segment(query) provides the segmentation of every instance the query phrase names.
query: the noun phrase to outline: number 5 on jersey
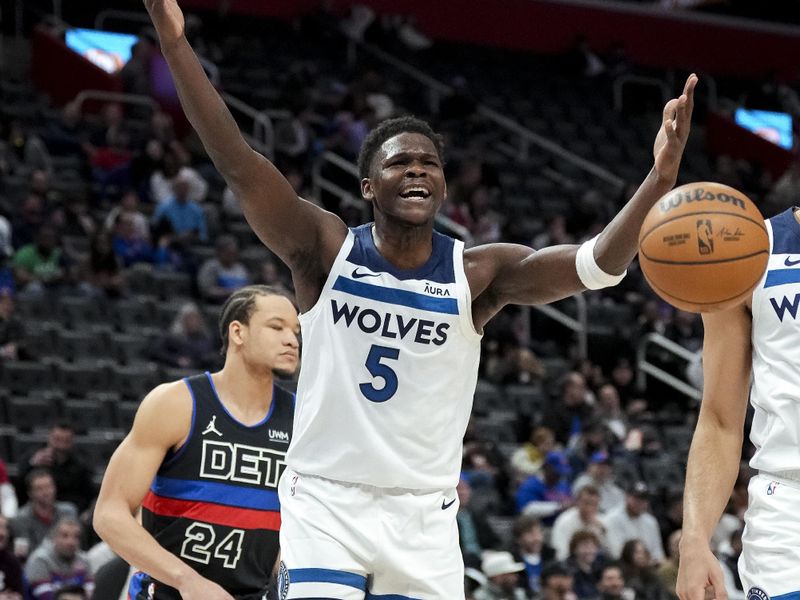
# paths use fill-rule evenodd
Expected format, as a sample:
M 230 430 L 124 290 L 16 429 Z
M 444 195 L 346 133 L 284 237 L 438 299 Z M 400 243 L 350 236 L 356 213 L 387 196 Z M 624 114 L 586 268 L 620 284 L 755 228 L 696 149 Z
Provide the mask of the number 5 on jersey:
M 396 372 L 381 360 L 398 360 L 400 349 L 376 345 L 372 345 L 366 360 L 365 365 L 371 375 L 375 378 L 383 379 L 383 385 L 379 388 L 375 387 L 374 382 L 366 383 L 361 383 L 359 387 L 362 393 L 368 400 L 378 403 L 385 402 L 394 396 L 398 388 L 398 380 Z

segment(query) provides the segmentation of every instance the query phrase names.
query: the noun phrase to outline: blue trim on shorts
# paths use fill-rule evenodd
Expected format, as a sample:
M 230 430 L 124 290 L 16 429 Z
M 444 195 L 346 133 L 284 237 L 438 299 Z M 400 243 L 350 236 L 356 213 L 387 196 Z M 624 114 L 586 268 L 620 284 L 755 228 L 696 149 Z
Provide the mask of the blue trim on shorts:
M 396 594 L 385 594 L 377 595 L 367 592 L 366 599 L 364 600 L 419 600 L 414 598 L 402 595 Z
M 796 591 L 776 596 L 771 596 L 771 600 L 800 600 L 800 591 Z
M 302 568 L 300 569 L 289 569 L 289 580 L 290 584 L 303 583 L 332 583 L 352 587 L 361 591 L 366 591 L 367 581 L 366 577 L 358 574 L 349 572 L 329 569 L 313 568 Z
M 136 572 L 131 578 L 128 591 L 128 596 L 129 600 L 139 600 L 142 591 L 142 587 L 143 579 L 148 576 L 142 572 Z

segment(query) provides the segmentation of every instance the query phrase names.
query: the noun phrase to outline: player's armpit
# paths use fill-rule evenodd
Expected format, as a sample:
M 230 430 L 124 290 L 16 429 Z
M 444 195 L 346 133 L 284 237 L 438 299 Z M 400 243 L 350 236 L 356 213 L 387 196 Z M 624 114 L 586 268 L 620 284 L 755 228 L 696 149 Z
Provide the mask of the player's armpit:
M 537 251 L 523 245 L 507 244 L 490 244 L 465 251 L 465 268 L 473 297 L 473 318 L 477 327 L 481 327 L 506 304 L 532 305 L 550 303 L 582 291 L 586 289 L 578 277 L 575 263 L 578 245 L 561 245 L 549 247 Z

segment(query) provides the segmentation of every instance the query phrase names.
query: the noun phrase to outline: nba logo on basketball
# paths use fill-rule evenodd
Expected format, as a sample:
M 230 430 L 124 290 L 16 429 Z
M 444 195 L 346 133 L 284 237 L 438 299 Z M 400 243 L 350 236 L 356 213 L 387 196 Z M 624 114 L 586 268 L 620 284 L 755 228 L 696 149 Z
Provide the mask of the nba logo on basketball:
M 714 249 L 713 233 L 711 221 L 706 219 L 707 220 L 698 220 L 696 225 L 697 229 L 698 243 L 699 252 L 701 255 L 705 255 L 713 253 Z

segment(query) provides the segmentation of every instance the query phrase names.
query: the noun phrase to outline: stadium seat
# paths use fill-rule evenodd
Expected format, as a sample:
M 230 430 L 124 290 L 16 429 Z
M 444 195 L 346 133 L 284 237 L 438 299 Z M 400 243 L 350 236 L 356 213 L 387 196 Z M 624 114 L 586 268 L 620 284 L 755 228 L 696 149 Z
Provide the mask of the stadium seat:
M 84 328 L 75 331 L 63 330 L 57 331 L 57 345 L 60 356 L 66 361 L 73 362 L 82 360 L 99 358 L 107 356 L 108 352 L 108 341 L 102 333 L 91 329 Z
M 113 365 L 111 368 L 111 389 L 117 391 L 126 399 L 139 401 L 150 391 L 160 383 L 159 372 L 157 366 L 152 363 L 138 363 L 129 365 Z
M 41 431 L 32 433 L 19 433 L 12 439 L 12 456 L 13 462 L 17 464 L 19 470 L 22 471 L 23 466 L 22 463 L 32 455 L 37 450 L 46 445 L 48 437 L 47 432 Z
M 108 360 L 84 360 L 74 363 L 61 362 L 57 364 L 59 385 L 69 396 L 80 397 L 85 397 L 88 392 L 92 391 L 109 389 L 110 383 L 108 373 Z
M 173 299 L 181 297 L 188 297 L 192 295 L 193 287 L 192 279 L 188 274 L 184 273 L 164 271 L 153 271 L 153 283 L 156 292 L 161 299 Z
M 11 392 L 25 393 L 29 390 L 36 389 L 44 389 L 51 386 L 53 379 L 53 371 L 49 364 L 45 364 L 37 362 L 21 361 L 10 361 L 2 363 L 2 377 L 4 386 L 8 388 Z
M 62 407 L 62 415 L 74 425 L 77 432 L 81 434 L 89 432 L 96 428 L 110 428 L 114 427 L 110 406 L 106 403 L 100 400 L 99 401 L 96 396 L 90 399 L 68 399 L 63 402 Z
M 76 329 L 105 320 L 104 303 L 100 302 L 95 298 L 80 296 L 64 296 L 59 299 L 59 313 L 64 322 L 69 328 Z
M 149 336 L 140 334 L 115 333 L 109 337 L 111 351 L 115 360 L 120 363 L 126 365 L 143 361 L 147 359 L 152 349 L 153 341 Z
M 502 390 L 490 382 L 485 380 L 479 379 L 477 383 L 474 395 L 473 408 L 473 412 L 478 414 L 485 415 L 491 410 L 493 406 L 502 395 Z
M 151 299 L 143 296 L 136 297 L 120 300 L 115 303 L 111 306 L 111 313 L 115 324 L 118 329 L 122 331 L 140 331 L 143 325 L 150 325 L 155 323 L 155 308 Z M 150 292 L 154 292 L 155 288 L 153 287 Z
M 49 423 L 59 412 L 59 407 L 52 402 L 47 398 L 34 398 L 26 396 L 13 396 L 8 399 L 7 407 L 9 423 L 13 425 L 22 431 L 30 432 L 36 428 L 47 427 Z

